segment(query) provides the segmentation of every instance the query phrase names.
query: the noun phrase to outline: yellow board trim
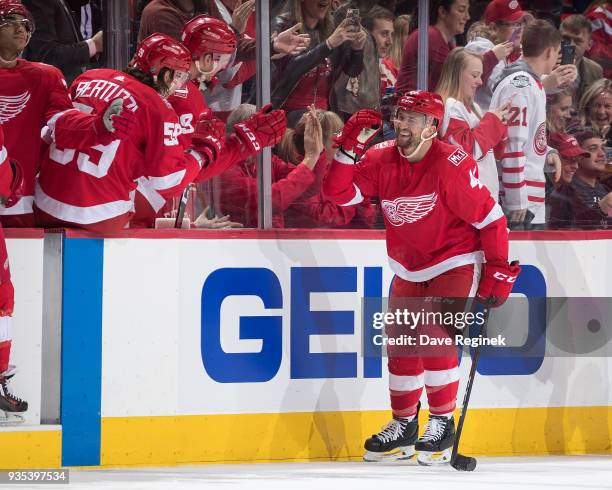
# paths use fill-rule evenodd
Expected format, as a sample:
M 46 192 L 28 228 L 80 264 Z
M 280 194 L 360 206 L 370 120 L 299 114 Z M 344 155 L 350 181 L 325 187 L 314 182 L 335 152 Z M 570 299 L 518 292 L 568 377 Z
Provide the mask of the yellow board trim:
M 27 431 L 0 431 L 0 469 L 56 468 L 61 468 L 61 463 L 62 434 L 61 430 L 38 430 Z
M 364 439 L 378 431 L 389 419 L 389 411 L 290 413 L 103 418 L 101 425 L 101 466 L 147 465 L 171 465 L 175 464 L 325 460 L 350 460 L 361 459 Z M 612 453 L 612 406 L 497 409 L 474 409 L 469 412 L 462 437 L 461 450 L 464 454 L 497 456 L 508 455 L 595 454 Z M 420 419 L 421 428 L 426 422 L 427 414 L 422 411 Z

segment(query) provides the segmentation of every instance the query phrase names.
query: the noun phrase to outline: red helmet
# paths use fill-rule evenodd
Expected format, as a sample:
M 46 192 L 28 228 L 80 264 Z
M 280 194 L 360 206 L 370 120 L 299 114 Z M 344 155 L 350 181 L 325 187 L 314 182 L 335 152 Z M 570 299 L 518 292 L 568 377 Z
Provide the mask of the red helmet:
M 25 7 L 20 0 L 0 0 L 0 18 L 13 14 L 17 14 L 27 18 L 31 18 L 29 11 Z
M 233 54 L 236 49 L 237 43 L 237 39 L 235 34 L 231 27 L 226 23 L 216 18 L 205 15 L 199 15 L 186 23 L 183 29 L 181 40 L 184 44 L 191 52 L 194 59 L 198 59 L 203 54 L 209 53 L 224 54 Z
M 399 99 L 396 106 L 396 110 L 403 110 L 416 112 L 431 116 L 439 121 L 442 121 L 444 117 L 444 103 L 440 95 L 436 93 L 419 90 L 413 90 L 402 96 Z
M 145 73 L 157 75 L 162 68 L 168 68 L 174 70 L 189 71 L 191 64 L 191 57 L 189 52 L 183 44 L 176 40 L 164 34 L 159 33 L 155 33 L 143 40 L 138 46 L 135 54 L 131 62 L 131 66 Z
M 10 15 L 20 15 L 29 20 L 31 24 L 31 29 L 33 32 L 34 26 L 33 18 L 30 13 L 20 0 L 0 0 L 0 24 L 4 18 Z

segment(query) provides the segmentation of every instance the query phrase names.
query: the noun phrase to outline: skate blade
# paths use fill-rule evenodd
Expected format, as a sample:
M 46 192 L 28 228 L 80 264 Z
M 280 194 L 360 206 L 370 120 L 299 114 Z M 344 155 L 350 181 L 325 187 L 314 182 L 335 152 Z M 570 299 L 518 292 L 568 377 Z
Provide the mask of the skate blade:
M 449 463 L 451 458 L 451 448 L 449 448 L 439 452 L 426 452 L 422 451 L 417 453 L 417 463 L 423 466 L 428 466 L 441 465 Z
M 404 446 L 396 449 L 385 453 L 379 453 L 370 451 L 366 451 L 362 459 L 367 462 L 382 462 L 389 461 L 408 460 L 414 457 L 415 453 L 414 446 Z
M 4 412 L 0 411 L 0 427 L 12 427 L 22 425 L 25 421 L 24 417 L 18 414 L 9 412 Z

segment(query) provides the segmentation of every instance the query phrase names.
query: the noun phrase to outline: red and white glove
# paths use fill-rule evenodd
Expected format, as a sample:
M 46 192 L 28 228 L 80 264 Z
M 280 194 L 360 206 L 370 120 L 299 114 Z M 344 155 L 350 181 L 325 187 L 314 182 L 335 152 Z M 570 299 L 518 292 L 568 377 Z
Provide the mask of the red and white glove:
M 268 104 L 259 111 L 243 121 L 238 123 L 233 126 L 235 133 L 246 146 L 255 154 L 263 150 L 263 148 L 275 145 L 281 140 L 286 130 L 287 123 L 284 110 L 272 110 L 272 105 Z
M 24 181 L 22 168 L 18 161 L 11 159 L 9 161 L 12 170 L 13 176 L 8 196 L 4 199 L 4 205 L 7 209 L 13 206 L 22 198 L 24 194 Z
M 514 261 L 510 264 L 502 262 L 498 263 L 489 263 L 483 264 L 483 272 L 476 295 L 476 299 L 482 303 L 494 307 L 498 307 L 504 304 L 509 296 L 515 283 L 516 279 L 520 273 L 521 269 L 518 261 Z
M 12 283 L 10 279 L 6 282 L 0 284 L 0 317 L 8 316 L 12 316 L 14 308 L 14 289 Z
M 102 144 L 107 144 L 115 140 L 123 140 L 129 137 L 136 123 L 136 117 L 134 113 L 123 108 L 123 99 L 119 98 L 110 102 L 102 114 L 98 116 L 94 123 L 94 131 Z
M 213 115 L 212 111 L 208 110 L 202 113 L 195 127 L 192 137 L 192 146 L 203 158 L 203 168 L 216 161 L 225 145 L 225 124 Z
M 379 112 L 369 109 L 362 109 L 352 115 L 345 124 L 340 134 L 334 138 L 334 141 L 342 151 L 354 153 L 358 158 L 362 156 L 368 145 L 376 136 L 382 128 L 382 117 Z

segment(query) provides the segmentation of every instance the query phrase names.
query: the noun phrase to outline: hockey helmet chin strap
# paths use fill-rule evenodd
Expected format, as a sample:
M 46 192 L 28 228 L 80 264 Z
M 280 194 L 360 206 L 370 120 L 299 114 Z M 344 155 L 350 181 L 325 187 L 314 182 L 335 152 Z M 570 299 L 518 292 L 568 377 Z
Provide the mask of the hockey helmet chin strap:
M 421 140 L 413 152 L 412 152 L 408 155 L 403 155 L 404 157 L 405 158 L 409 160 L 419 152 L 421 148 L 424 143 L 431 140 L 436 137 L 438 133 L 437 130 L 433 132 L 430 136 L 426 137 L 425 138 L 425 133 L 427 130 L 427 128 L 423 128 L 423 129 L 420 136 L 420 140 Z
M 211 70 L 207 71 L 202 69 L 200 59 L 195 61 L 195 65 L 200 75 L 199 78 L 200 83 L 207 82 L 211 80 L 218 72 L 232 65 L 235 59 L 236 53 L 235 51 L 233 54 L 213 54 L 213 65 Z

